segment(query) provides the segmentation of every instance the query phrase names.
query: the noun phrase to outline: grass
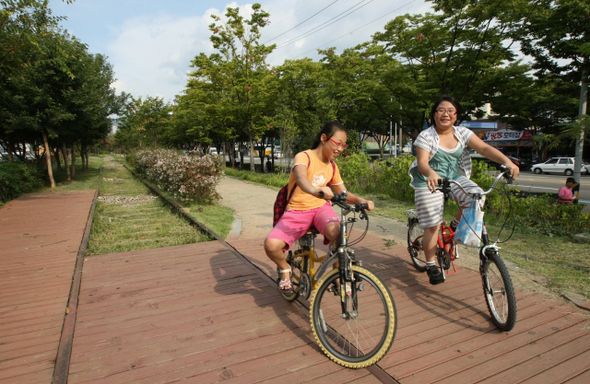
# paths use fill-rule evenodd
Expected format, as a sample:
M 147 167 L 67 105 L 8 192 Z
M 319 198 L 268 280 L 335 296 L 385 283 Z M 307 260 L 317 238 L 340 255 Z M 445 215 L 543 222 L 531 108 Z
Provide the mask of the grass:
M 552 291 L 559 294 L 569 292 L 580 294 L 590 300 L 590 246 L 586 243 L 576 241 L 571 237 L 553 237 L 536 234 L 524 229 L 517 228 L 508 242 L 500 244 L 502 257 L 513 263 L 523 272 Z M 399 201 L 383 196 L 359 193 L 365 198 L 374 201 L 376 207 L 373 214 L 404 222 L 408 219 L 404 211 L 415 208 L 414 204 Z M 248 175 L 241 174 L 251 172 L 232 170 L 226 173 L 239 178 L 265 185 L 276 187 L 277 175 L 270 177 L 266 174 Z M 487 225 L 490 238 L 500 230 L 500 223 L 489 218 Z M 450 224 L 457 211 L 457 207 L 452 203 L 445 210 L 445 220 Z M 502 231 L 501 240 L 505 240 L 510 236 L 512 227 L 509 225 Z
M 103 160 L 103 156 L 89 156 L 89 166 L 87 170 L 82 171 L 81 159 L 77 157 L 75 171 L 75 176 L 69 183 L 67 180 L 67 175 L 62 163 L 62 169 L 60 170 L 54 165 L 53 169 L 54 179 L 56 184 L 56 188 L 52 190 L 50 187 L 43 188 L 40 192 L 59 192 L 70 191 L 93 190 L 97 188 L 98 177 Z
M 152 202 L 133 204 L 122 204 L 124 205 L 98 203 L 94 215 L 94 220 L 88 245 L 87 256 L 146 249 L 150 249 L 168 246 L 194 243 L 208 240 L 206 236 L 200 233 L 183 219 L 172 213 L 160 201 L 156 200 Z
M 195 218 L 199 222 L 205 224 L 206 226 L 220 237 L 225 238 L 231 230 L 234 219 L 234 213 L 233 209 L 219 205 L 220 204 L 202 205 L 194 204 L 190 206 L 190 215 Z
M 174 213 L 159 200 L 152 196 L 148 188 L 117 161 L 113 157 L 105 159 L 99 189 L 99 197 L 94 214 L 92 227 L 87 252 L 88 256 L 136 250 L 148 249 L 206 241 L 210 240 L 206 235 L 201 233 L 190 225 L 185 219 Z M 130 197 L 134 199 L 124 199 Z

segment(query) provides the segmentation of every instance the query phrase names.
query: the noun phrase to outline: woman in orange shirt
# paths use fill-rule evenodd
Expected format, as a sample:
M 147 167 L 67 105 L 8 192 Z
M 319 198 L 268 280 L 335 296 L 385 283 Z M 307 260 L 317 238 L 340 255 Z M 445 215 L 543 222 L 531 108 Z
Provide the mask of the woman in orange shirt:
M 294 159 L 289 180 L 289 188 L 292 192 L 291 198 L 282 217 L 267 237 L 264 244 L 266 255 L 280 268 L 280 277 L 279 288 L 284 294 L 292 293 L 291 270 L 285 259 L 284 251 L 288 250 L 293 243 L 305 234 L 312 225 L 323 235 L 325 244 L 332 244 L 338 237 L 340 233 L 340 219 L 332 207 L 330 200 L 335 194 L 346 190 L 337 166 L 331 162 L 346 149 L 347 132 L 345 127 L 337 122 L 328 122 L 317 135 L 311 149 L 297 154 Z M 348 192 L 347 201 L 354 203 L 359 202 L 368 204 L 369 211 L 374 208 L 374 203 Z

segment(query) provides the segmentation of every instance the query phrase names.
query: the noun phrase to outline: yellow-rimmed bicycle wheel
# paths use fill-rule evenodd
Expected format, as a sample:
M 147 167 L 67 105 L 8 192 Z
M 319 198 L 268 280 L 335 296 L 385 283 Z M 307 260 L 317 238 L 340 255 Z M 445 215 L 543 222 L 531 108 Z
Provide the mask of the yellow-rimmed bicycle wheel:
M 397 325 L 397 315 L 394 301 L 388 289 L 376 275 L 364 268 L 357 266 L 352 266 L 354 281 L 352 287 L 352 295 L 345 298 L 346 308 L 345 317 L 342 312 L 341 296 L 338 289 L 339 273 L 337 268 L 328 273 L 319 281 L 317 290 L 312 293 L 310 313 L 312 329 L 317 342 L 328 357 L 340 365 L 350 368 L 362 368 L 375 364 L 385 355 L 392 345 L 395 336 Z

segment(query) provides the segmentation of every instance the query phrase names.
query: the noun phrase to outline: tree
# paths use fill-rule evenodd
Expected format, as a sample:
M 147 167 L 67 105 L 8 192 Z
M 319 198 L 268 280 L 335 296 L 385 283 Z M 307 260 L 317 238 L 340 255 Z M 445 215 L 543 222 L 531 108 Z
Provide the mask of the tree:
M 133 98 L 120 118 L 119 129 L 115 134 L 115 139 L 119 145 L 127 150 L 134 148 L 151 147 L 157 147 L 169 140 L 168 134 L 172 111 L 172 107 L 168 104 L 164 102 L 163 98 L 148 96 L 144 101 L 142 98 Z
M 451 94 L 461 101 L 466 113 L 463 119 L 476 112 L 493 96 L 488 91 L 488 84 L 506 76 L 505 65 L 515 60 L 515 56 L 510 48 L 513 41 L 513 25 L 518 22 L 521 12 L 515 17 L 512 13 L 522 7 L 519 1 L 435 1 L 435 9 L 442 12 L 441 14 L 411 15 L 400 16 L 389 22 L 385 27 L 385 31 L 377 33 L 373 36 L 373 42 L 382 45 L 386 52 L 402 64 L 384 74 L 384 80 L 393 97 L 402 107 L 404 120 L 411 121 L 416 130 L 420 130 L 429 120 L 431 102 L 441 94 Z
M 193 60 L 192 65 L 195 69 L 188 81 L 210 90 L 210 96 L 215 95 L 218 99 L 220 107 L 224 109 L 224 116 L 232 116 L 226 119 L 231 121 L 231 126 L 235 128 L 238 135 L 245 134 L 250 145 L 251 170 L 254 170 L 254 143 L 264 132 L 268 128 L 262 122 L 259 112 L 264 108 L 265 92 L 261 86 L 263 79 L 269 72 L 265 60 L 267 56 L 274 49 L 275 45 L 267 47 L 258 43 L 261 35 L 259 30 L 268 24 L 269 14 L 261 9 L 260 4 L 256 3 L 252 5 L 252 13 L 249 20 L 245 20 L 239 13 L 239 8 L 227 8 L 224 22 L 220 17 L 213 15 L 214 22 L 208 27 L 213 33 L 210 38 L 214 47 L 218 52 L 207 56 L 202 53 Z M 223 125 L 227 122 L 214 123 Z
M 588 79 L 590 72 L 590 4 L 587 0 L 538 0 L 530 5 L 530 15 L 524 20 L 522 32 L 522 49 L 523 53 L 533 56 L 535 60 L 533 67 L 536 71 L 537 77 L 542 78 L 549 76 L 554 76 L 566 83 L 574 84 L 579 87 L 579 104 L 578 111 L 572 110 L 569 121 L 582 120 L 586 112 L 588 85 Z M 583 153 L 584 129 L 579 129 L 576 143 L 574 175 L 576 181 L 580 180 Z

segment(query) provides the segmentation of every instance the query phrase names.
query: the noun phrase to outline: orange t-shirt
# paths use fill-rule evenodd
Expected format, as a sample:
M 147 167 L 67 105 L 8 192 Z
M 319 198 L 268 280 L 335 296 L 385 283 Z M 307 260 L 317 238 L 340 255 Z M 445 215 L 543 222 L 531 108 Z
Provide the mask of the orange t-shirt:
M 293 160 L 292 170 L 296 165 L 304 165 L 307 169 L 307 173 L 308 179 L 314 187 L 318 188 L 327 186 L 330 181 L 332 181 L 331 185 L 343 184 L 337 164 L 333 168 L 330 162 L 326 163 L 322 162 L 310 149 L 306 151 L 298 153 Z M 289 189 L 293 193 L 286 210 L 306 210 L 318 208 L 326 204 L 326 200 L 314 196 L 301 190 L 301 188 L 297 188 L 293 191 L 296 182 L 294 173 L 291 172 L 289 180 Z

